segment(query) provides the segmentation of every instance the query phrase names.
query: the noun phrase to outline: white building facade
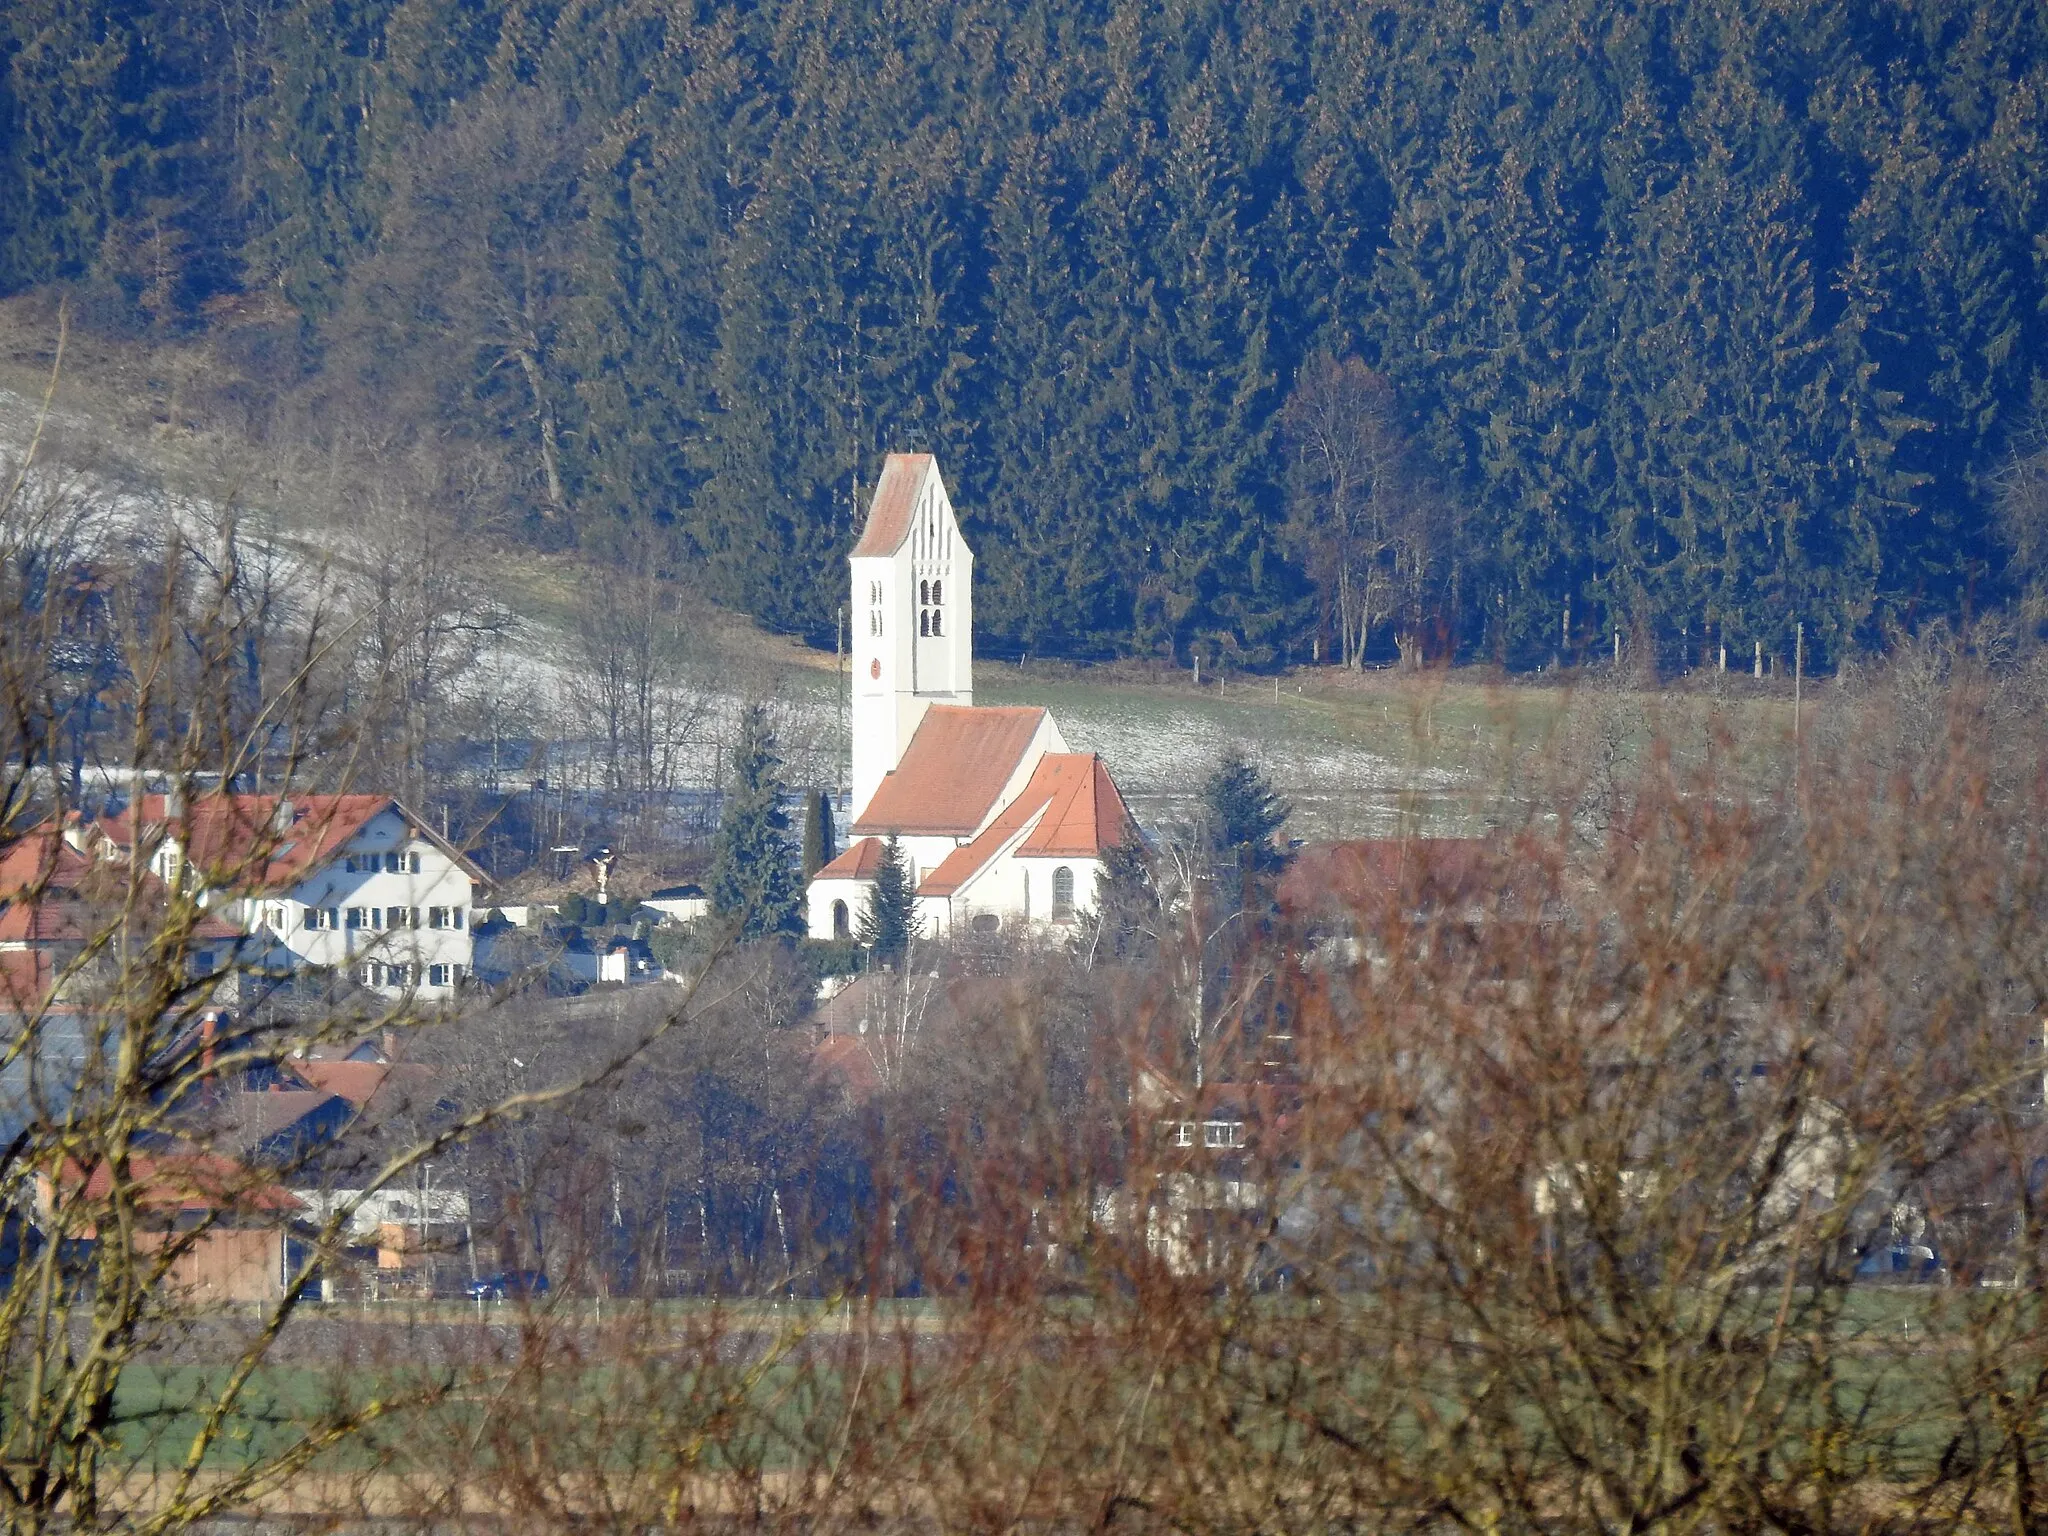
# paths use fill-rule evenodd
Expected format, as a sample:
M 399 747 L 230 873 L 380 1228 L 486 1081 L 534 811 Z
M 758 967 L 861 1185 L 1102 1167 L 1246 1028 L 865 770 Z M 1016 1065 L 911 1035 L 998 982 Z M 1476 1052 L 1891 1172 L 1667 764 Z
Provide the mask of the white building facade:
M 392 797 L 371 795 L 258 796 L 213 794 L 196 800 L 188 811 L 154 794 L 145 797 L 142 830 L 151 868 L 175 888 L 191 890 L 210 911 L 262 942 L 255 949 L 268 969 L 346 971 L 357 983 L 387 997 L 452 998 L 472 971 L 474 908 L 487 879 L 475 864 Z M 125 849 L 133 831 L 125 814 L 101 825 L 115 850 Z

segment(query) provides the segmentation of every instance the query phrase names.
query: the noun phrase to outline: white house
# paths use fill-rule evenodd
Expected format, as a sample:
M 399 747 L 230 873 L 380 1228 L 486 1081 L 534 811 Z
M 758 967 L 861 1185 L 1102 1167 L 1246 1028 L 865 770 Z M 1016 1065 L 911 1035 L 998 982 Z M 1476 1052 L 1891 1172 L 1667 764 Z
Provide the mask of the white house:
M 1025 922 L 1066 924 L 1093 907 L 1106 851 L 1121 842 L 1130 827 L 1129 813 L 1106 767 L 1093 755 L 1072 753 L 1048 711 L 1033 707 L 975 707 L 972 695 L 972 557 L 931 454 L 894 454 L 886 459 L 861 539 L 850 556 L 853 624 L 851 706 L 852 843 L 812 879 L 807 894 L 807 929 L 817 938 L 849 937 L 868 904 L 885 842 L 894 837 L 906 858 L 922 931 L 931 936 L 961 930 L 993 931 Z
M 709 913 L 709 898 L 701 888 L 693 883 L 658 889 L 639 904 L 643 907 L 657 911 L 666 921 L 687 922 L 703 918 Z
M 181 806 L 174 796 L 143 796 L 140 836 L 151 869 L 170 885 L 195 893 L 200 903 L 247 934 L 262 937 L 265 963 L 282 968 L 348 969 L 361 984 L 387 996 L 450 997 L 469 973 L 473 960 L 472 907 L 487 879 L 478 867 L 393 797 L 367 794 L 286 796 L 215 793 Z M 104 852 L 125 853 L 135 837 L 134 819 L 125 813 L 96 823 Z

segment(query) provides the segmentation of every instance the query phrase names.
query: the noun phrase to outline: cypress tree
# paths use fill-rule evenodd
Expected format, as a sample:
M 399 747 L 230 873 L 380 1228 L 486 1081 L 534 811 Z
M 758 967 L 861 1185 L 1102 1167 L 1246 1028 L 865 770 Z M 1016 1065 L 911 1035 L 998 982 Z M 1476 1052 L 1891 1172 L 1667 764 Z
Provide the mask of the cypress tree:
M 824 789 L 815 789 L 808 797 L 805 816 L 802 867 L 803 878 L 806 882 L 835 857 L 833 820 L 829 800 Z
M 900 962 L 907 952 L 914 925 L 914 893 L 911 887 L 907 862 L 897 839 L 892 836 L 884 846 L 881 864 L 877 868 L 869 906 L 862 915 L 856 932 L 860 943 L 871 951 L 876 963 L 890 967 Z
M 790 848 L 787 818 L 779 805 L 784 789 L 777 772 L 780 766 L 775 738 L 762 705 L 752 705 L 745 711 L 731 760 L 733 780 L 725 799 L 708 893 L 715 913 L 733 926 L 742 942 L 801 931 L 799 908 L 801 890 Z

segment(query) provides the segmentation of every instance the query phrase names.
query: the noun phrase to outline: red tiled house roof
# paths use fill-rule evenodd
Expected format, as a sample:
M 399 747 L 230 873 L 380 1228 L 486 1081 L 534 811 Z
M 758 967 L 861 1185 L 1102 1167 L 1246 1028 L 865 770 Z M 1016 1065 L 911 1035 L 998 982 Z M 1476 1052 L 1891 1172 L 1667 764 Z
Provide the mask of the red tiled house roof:
M 482 872 L 458 850 L 446 844 L 392 796 L 372 794 L 294 795 L 210 794 L 171 815 L 166 795 L 144 795 L 141 815 L 146 836 L 177 835 L 184 854 L 209 885 L 245 890 L 278 889 L 295 885 L 329 861 L 373 819 L 387 809 L 398 810 L 413 828 L 482 879 Z M 125 812 L 101 821 L 101 829 L 118 848 L 133 845 L 132 818 Z
M 229 1157 L 203 1152 L 134 1155 L 128 1159 L 127 1176 L 140 1208 L 163 1214 L 221 1211 L 287 1213 L 300 1209 L 300 1202 L 287 1189 Z M 90 1202 L 107 1199 L 114 1189 L 111 1166 L 101 1161 L 88 1172 L 77 1162 L 66 1160 L 55 1182 L 55 1204 L 61 1208 L 78 1199 Z M 46 1176 L 38 1176 L 47 1209 L 52 1193 Z
M 974 834 L 989 817 L 1047 717 L 1043 708 L 933 705 L 926 712 L 896 768 L 883 779 L 852 829 L 856 836 L 898 834 L 966 837 Z
M 92 871 L 92 862 L 67 842 L 54 822 L 34 828 L 0 853 L 0 901 L 14 901 L 25 895 L 64 897 L 76 892 Z

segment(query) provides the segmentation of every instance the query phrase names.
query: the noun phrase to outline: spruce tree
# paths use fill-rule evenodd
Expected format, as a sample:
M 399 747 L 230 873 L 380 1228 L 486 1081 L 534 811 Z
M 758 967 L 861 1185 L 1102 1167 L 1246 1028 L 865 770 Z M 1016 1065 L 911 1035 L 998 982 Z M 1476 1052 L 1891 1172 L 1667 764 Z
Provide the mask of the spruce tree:
M 1205 783 L 1203 797 L 1214 876 L 1228 900 L 1248 910 L 1269 905 L 1273 885 L 1290 860 L 1290 854 L 1275 841 L 1292 810 L 1241 748 L 1228 748 Z
M 857 936 L 861 944 L 869 949 L 877 964 L 890 967 L 900 963 L 907 951 L 914 924 L 914 899 L 907 862 L 898 841 L 892 836 L 884 846 L 881 865 L 877 868 L 870 904 L 859 921 Z
M 763 706 L 753 705 L 746 710 L 732 756 L 733 781 L 726 794 L 708 895 L 717 916 L 734 927 L 740 941 L 801 932 L 799 908 L 801 888 L 791 853 L 787 818 L 779 805 L 784 787 L 778 775 L 780 764 L 774 735 Z

